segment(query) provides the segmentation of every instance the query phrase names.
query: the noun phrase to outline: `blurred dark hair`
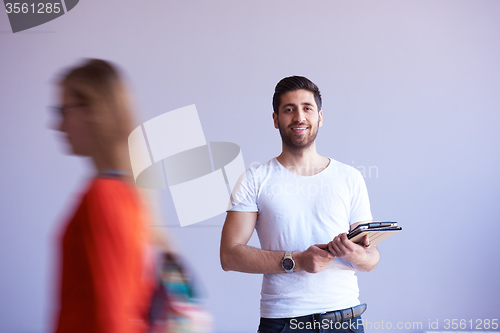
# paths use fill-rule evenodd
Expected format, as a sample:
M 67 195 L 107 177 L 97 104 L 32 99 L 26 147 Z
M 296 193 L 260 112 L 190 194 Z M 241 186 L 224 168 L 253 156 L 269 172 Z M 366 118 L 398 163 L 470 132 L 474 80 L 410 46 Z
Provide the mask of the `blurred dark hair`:
M 291 91 L 302 89 L 309 91 L 313 93 L 318 109 L 318 113 L 322 108 L 322 102 L 321 95 L 319 89 L 313 82 L 306 78 L 301 76 L 291 76 L 282 79 L 275 87 L 275 91 L 273 97 L 273 108 L 275 113 L 278 114 L 281 101 L 281 95 Z

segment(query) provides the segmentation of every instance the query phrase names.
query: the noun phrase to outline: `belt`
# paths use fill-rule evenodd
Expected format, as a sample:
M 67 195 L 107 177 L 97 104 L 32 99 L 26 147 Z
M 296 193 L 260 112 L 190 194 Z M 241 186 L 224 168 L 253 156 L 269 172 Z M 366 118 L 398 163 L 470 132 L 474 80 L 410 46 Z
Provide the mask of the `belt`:
M 367 307 L 367 304 L 361 304 L 354 307 L 319 314 L 315 314 L 314 317 L 316 320 L 321 321 L 324 319 L 328 319 L 334 322 L 343 322 L 357 317 L 364 313 Z

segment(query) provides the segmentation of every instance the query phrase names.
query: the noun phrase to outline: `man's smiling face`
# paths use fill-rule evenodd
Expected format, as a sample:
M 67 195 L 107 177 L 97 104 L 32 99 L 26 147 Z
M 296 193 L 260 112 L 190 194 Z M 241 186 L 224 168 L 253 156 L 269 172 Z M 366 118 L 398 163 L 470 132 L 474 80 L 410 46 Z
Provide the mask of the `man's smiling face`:
M 322 126 L 322 111 L 318 109 L 313 93 L 307 90 L 301 89 L 284 93 L 281 97 L 278 116 L 273 112 L 274 126 L 279 130 L 283 143 L 293 151 L 299 151 L 310 147 L 314 142 L 318 132 L 318 128 Z

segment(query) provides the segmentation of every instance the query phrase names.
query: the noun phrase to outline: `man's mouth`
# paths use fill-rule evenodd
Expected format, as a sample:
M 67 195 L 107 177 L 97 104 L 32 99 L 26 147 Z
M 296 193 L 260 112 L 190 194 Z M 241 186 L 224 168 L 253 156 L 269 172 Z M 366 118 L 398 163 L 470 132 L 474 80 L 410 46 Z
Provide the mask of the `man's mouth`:
M 307 127 L 303 126 L 294 126 L 290 128 L 292 129 L 291 130 L 296 133 L 302 133 L 306 131 L 307 129 Z

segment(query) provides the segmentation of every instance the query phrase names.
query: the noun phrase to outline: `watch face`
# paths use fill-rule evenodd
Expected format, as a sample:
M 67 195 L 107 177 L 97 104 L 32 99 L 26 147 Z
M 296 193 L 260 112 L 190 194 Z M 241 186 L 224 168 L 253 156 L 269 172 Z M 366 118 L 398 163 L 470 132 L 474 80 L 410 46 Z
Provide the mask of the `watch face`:
M 286 270 L 292 270 L 294 266 L 294 264 L 293 260 L 289 258 L 285 258 L 282 262 L 282 267 Z

